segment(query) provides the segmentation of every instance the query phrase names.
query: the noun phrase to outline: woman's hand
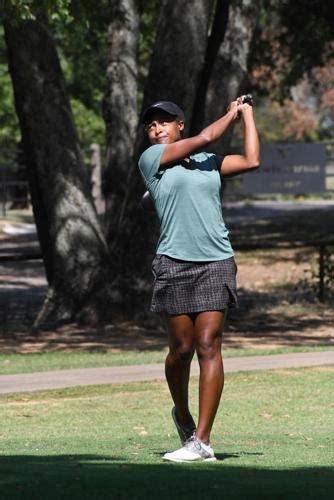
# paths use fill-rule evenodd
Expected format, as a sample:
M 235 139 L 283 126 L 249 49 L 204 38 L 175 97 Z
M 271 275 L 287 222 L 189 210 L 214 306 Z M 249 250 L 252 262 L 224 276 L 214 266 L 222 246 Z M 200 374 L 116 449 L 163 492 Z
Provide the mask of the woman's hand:
M 238 119 L 239 113 L 239 107 L 242 102 L 243 101 L 237 101 L 242 98 L 237 98 L 237 100 L 231 102 L 228 106 L 227 109 L 227 113 L 231 114 L 232 115 L 232 119 L 234 120 Z
M 248 103 L 250 102 L 245 101 L 246 95 L 242 95 L 242 96 L 237 97 L 237 99 L 229 104 L 227 108 L 227 113 L 232 114 L 232 118 L 233 120 L 237 120 L 242 116 L 244 112 L 249 112 L 249 110 L 252 110 L 252 105 Z
M 238 114 L 238 118 L 243 117 L 244 117 L 244 113 L 248 113 L 252 114 L 253 110 L 252 105 L 252 100 L 248 100 L 251 99 L 251 95 L 243 95 L 239 97 L 238 97 L 236 101 L 237 103 Z
M 246 102 L 243 102 L 245 96 L 241 96 L 231 103 L 231 108 L 237 112 L 237 118 L 241 117 L 243 121 L 244 135 L 244 153 L 240 155 L 228 155 L 224 157 L 221 166 L 221 175 L 226 177 L 240 174 L 258 168 L 260 164 L 260 143 L 254 119 L 252 105 Z

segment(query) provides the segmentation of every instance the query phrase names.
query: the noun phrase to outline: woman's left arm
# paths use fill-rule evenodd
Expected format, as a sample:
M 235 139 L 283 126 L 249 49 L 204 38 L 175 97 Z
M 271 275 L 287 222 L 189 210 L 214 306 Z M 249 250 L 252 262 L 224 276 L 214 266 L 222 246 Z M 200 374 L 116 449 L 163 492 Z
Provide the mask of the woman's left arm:
M 225 156 L 221 164 L 220 169 L 221 175 L 225 177 L 232 176 L 256 169 L 260 166 L 260 145 L 259 136 L 256 128 L 252 106 L 248 104 L 243 104 L 237 107 L 243 121 L 244 135 L 244 153 L 241 155 L 229 155 Z

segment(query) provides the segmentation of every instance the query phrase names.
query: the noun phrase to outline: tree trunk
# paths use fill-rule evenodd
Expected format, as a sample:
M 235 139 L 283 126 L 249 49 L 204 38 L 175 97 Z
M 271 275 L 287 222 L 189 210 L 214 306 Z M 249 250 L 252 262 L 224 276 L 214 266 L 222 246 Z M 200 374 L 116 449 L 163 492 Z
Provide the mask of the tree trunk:
M 259 11 L 263 0 L 231 0 L 228 14 L 227 27 L 225 36 L 220 46 L 212 71 L 211 77 L 206 89 L 205 110 L 205 114 L 202 118 L 202 123 L 197 117 L 196 126 L 197 129 L 208 123 L 213 121 L 225 113 L 228 104 L 247 89 L 247 74 L 249 53 L 253 36 L 259 17 Z M 215 151 L 222 152 L 226 151 L 229 146 L 233 129 L 231 127 L 223 138 L 214 145 L 211 149 Z
M 174 101 L 184 109 L 187 119 L 191 116 L 195 102 L 196 90 L 205 61 L 208 37 L 208 33 L 212 19 L 214 0 L 190 0 L 186 2 L 176 2 L 172 0 L 166 0 L 162 2 L 158 25 L 156 41 L 153 51 L 149 73 L 144 95 L 143 109 L 155 100 L 166 99 Z M 186 120 L 186 126 L 188 131 L 188 120 Z
M 136 194 L 133 190 L 133 177 L 138 175 L 135 167 L 134 148 L 138 123 L 138 57 L 139 35 L 139 16 L 137 0 L 116 0 L 112 5 L 112 20 L 109 27 L 108 38 L 108 65 L 107 69 L 108 89 L 103 105 L 107 131 L 107 163 L 104 178 L 104 192 L 107 200 L 106 231 L 112 262 L 112 267 L 116 277 L 117 287 L 123 299 L 124 309 L 136 309 L 136 301 L 140 299 L 138 295 L 139 288 L 137 279 L 144 267 L 136 258 L 140 245 L 146 243 L 133 236 L 133 227 L 145 224 L 144 215 L 139 207 L 140 193 Z
M 107 228 L 108 239 L 111 243 L 114 259 L 118 260 L 117 242 L 118 236 L 122 231 L 124 217 L 129 197 L 128 185 L 129 181 L 129 176 L 133 174 L 132 170 L 135 138 L 138 124 L 137 93 L 138 72 L 137 63 L 139 36 L 139 15 L 136 0 L 117 0 L 112 3 L 112 20 L 109 26 L 108 35 L 108 64 L 107 68 L 108 90 L 104 100 L 103 107 L 107 131 L 107 165 L 104 177 L 104 190 L 107 200 Z M 115 263 L 115 268 L 119 266 Z
M 44 20 L 34 21 L 5 21 L 5 35 L 8 53 L 9 68 L 13 84 L 16 108 L 20 124 L 25 158 L 27 163 L 33 209 L 49 287 L 47 297 L 41 312 L 36 321 L 36 326 L 81 318 L 88 321 L 102 319 L 106 305 L 109 262 L 106 243 L 100 228 L 90 191 L 90 175 L 82 160 L 79 143 L 74 124 L 54 41 Z
M 111 243 L 113 263 L 119 276 L 119 285 L 123 295 L 128 297 L 134 308 L 141 302 L 141 292 L 145 297 L 150 289 L 150 267 L 149 263 L 154 252 L 158 229 L 157 219 L 154 213 L 145 212 L 140 205 L 140 200 L 145 188 L 137 167 L 138 156 L 147 145 L 144 131 L 138 122 L 136 103 L 132 100 L 137 96 L 134 78 L 136 67 L 138 40 L 138 18 L 133 1 L 118 0 L 110 31 L 110 62 L 108 72 L 110 89 L 107 103 L 110 115 L 106 114 L 109 123 L 108 158 L 109 178 L 109 216 L 113 222 L 108 233 L 108 239 Z M 192 110 L 196 85 L 204 60 L 208 30 L 212 14 L 213 0 L 193 0 L 186 2 L 177 2 L 171 0 L 162 2 L 157 32 L 157 37 L 153 50 L 143 101 L 144 106 L 156 99 L 167 98 L 174 100 L 183 106 L 189 116 Z M 112 132 L 113 127 L 119 129 Z M 137 114 L 134 118 L 133 109 Z
M 229 13 L 230 0 L 226 0 L 224 1 L 217 1 L 214 15 L 206 50 L 204 66 L 201 71 L 195 99 L 196 104 L 193 110 L 190 128 L 190 135 L 196 135 L 204 126 L 205 115 L 206 97 L 208 88 L 211 78 L 213 69 L 219 49 L 223 43 L 226 32 Z

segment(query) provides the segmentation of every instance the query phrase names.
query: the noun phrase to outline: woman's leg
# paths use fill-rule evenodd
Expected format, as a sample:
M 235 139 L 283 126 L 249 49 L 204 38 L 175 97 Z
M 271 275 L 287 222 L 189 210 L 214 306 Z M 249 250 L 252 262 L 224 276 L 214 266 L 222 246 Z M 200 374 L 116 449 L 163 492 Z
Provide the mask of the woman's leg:
M 172 398 L 174 402 L 177 419 L 182 424 L 188 424 L 192 419 L 189 409 L 188 400 L 188 389 L 191 361 L 193 357 L 195 349 L 195 332 L 193 318 L 189 315 L 183 314 L 179 315 L 168 316 L 167 321 L 169 336 L 169 352 L 166 358 L 165 367 L 166 377 Z
M 200 367 L 199 394 L 199 418 L 196 433 L 197 437 L 204 443 L 209 443 L 210 439 L 210 434 L 219 404 L 224 384 L 224 373 L 221 353 L 222 333 L 225 316 L 224 312 L 218 311 L 208 311 L 197 314 L 195 321 L 196 350 Z

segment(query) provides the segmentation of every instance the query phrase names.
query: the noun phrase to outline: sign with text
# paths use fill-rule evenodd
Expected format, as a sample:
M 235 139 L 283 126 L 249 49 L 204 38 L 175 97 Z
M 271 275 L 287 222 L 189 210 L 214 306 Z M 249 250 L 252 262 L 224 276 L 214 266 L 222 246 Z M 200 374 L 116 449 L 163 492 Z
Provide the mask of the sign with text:
M 243 192 L 249 194 L 291 193 L 293 194 L 318 193 L 326 191 L 325 175 L 326 157 L 326 148 L 324 144 L 309 144 L 287 143 L 285 144 L 266 144 L 261 147 L 261 163 L 260 167 L 257 171 L 244 174 L 243 179 Z

